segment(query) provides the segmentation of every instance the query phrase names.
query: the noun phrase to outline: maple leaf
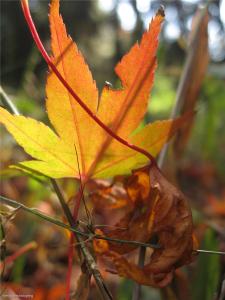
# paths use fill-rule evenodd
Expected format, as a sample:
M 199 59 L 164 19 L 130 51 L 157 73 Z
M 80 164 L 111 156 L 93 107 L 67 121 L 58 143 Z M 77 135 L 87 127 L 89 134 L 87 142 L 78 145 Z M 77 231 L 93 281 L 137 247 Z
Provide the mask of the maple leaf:
M 54 128 L 56 133 L 44 124 L 29 118 L 12 115 L 0 107 L 0 120 L 28 154 L 37 159 L 20 163 L 21 167 L 28 168 L 53 178 L 70 177 L 94 178 L 109 177 L 124 173 L 129 173 L 133 169 L 144 165 L 148 162 L 148 158 L 134 150 L 126 147 L 115 140 L 102 129 L 79 105 L 57 77 L 51 69 L 47 80 L 46 91 L 47 97 L 46 102 L 48 117 Z M 163 17 L 161 13 L 156 14 L 149 27 L 148 31 L 144 33 L 140 45 L 136 43 L 115 68 L 116 73 L 121 81 L 123 87 L 117 91 L 105 86 L 99 100 L 97 88 L 90 71 L 76 45 L 67 34 L 62 18 L 59 14 L 59 0 L 54 0 L 51 5 L 49 18 L 51 33 L 52 61 L 62 76 L 88 108 L 105 124 L 114 132 L 131 143 L 141 147 L 156 157 L 162 147 L 184 122 L 186 117 L 149 124 L 136 134 L 131 135 L 143 118 L 146 111 L 149 94 L 153 84 L 153 78 L 156 65 L 156 53 L 158 42 L 158 37 Z

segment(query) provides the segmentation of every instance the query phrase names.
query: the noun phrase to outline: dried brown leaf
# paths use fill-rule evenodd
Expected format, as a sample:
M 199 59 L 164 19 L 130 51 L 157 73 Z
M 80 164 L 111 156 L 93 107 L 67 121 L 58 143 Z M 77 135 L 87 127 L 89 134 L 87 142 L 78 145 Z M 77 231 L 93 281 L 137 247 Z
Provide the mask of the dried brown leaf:
M 116 272 L 121 276 L 129 278 L 134 280 L 141 284 L 149 285 L 157 287 L 161 287 L 165 286 L 171 281 L 174 270 L 179 267 L 192 261 L 194 248 L 192 234 L 193 230 L 192 217 L 190 208 L 186 198 L 178 189 L 168 182 L 157 167 L 151 167 L 147 166 L 134 172 L 128 179 L 124 180 L 124 187 L 130 200 L 129 210 L 120 221 L 115 224 L 116 229 L 112 230 L 104 229 L 104 234 L 109 237 L 125 240 L 145 242 L 149 242 L 153 237 L 157 237 L 161 249 L 154 249 L 149 262 L 144 265 L 143 269 L 128 261 L 124 254 L 127 254 L 139 246 L 109 242 L 106 247 L 101 248 L 100 243 L 95 249 L 98 253 L 107 257 L 110 259 Z

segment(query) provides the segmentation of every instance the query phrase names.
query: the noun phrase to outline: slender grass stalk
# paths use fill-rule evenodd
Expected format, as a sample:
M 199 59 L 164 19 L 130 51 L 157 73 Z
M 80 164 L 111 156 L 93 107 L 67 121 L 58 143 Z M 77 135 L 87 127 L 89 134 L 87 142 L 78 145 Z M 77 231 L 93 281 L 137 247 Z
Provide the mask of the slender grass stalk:
M 92 239 L 100 239 L 105 240 L 111 242 L 122 244 L 129 244 L 134 246 L 138 246 L 148 248 L 159 249 L 160 245 L 153 244 L 149 243 L 143 243 L 138 241 L 124 240 L 113 238 L 107 237 L 102 235 L 84 232 L 69 225 L 64 223 L 57 219 L 42 213 L 38 209 L 34 208 L 30 208 L 21 203 L 18 202 L 0 195 L 0 204 L 5 205 L 16 209 L 20 209 L 25 211 L 36 216 L 37 217 L 60 227 L 68 230 L 75 233 L 80 236 L 85 238 Z M 212 254 L 225 255 L 225 252 L 198 249 L 193 251 L 193 252 L 205 254 Z
M 79 234 L 74 235 L 74 236 L 77 241 L 85 261 L 87 268 L 87 269 L 91 275 L 93 275 L 94 278 L 102 299 L 107 300 L 111 300 L 112 296 L 105 283 L 93 257 L 85 245 L 85 244 L 82 238 Z M 77 224 L 73 217 L 73 216 L 70 210 L 69 210 L 63 195 L 59 187 L 55 191 L 61 204 L 63 210 L 66 216 L 69 223 L 72 228 L 77 226 Z M 69 282 L 68 281 L 67 286 L 69 286 Z M 71 272 L 71 270 L 68 271 Z
M 68 250 L 68 267 L 67 271 L 66 290 L 66 300 L 69 300 L 70 298 L 71 281 L 72 273 L 73 261 L 74 253 L 74 249 L 73 245 L 75 241 L 75 237 L 74 237 L 73 233 L 71 233 Z M 73 214 L 73 218 L 74 222 L 77 222 L 78 218 L 79 210 L 81 202 L 81 197 L 82 199 L 83 195 L 81 191 L 82 189 L 80 188 L 75 198 L 74 209 Z M 80 179 L 80 185 L 82 184 Z M 78 241 L 77 245 L 79 243 Z
M 1 85 L 0 88 L 0 92 L 2 103 L 7 109 L 7 110 L 16 115 L 19 115 L 19 112 L 14 104 L 10 98 L 7 94 L 2 87 Z
M 141 248 L 140 246 L 138 261 L 138 266 L 142 268 L 144 267 L 145 257 L 146 252 L 146 248 L 142 246 Z M 135 300 L 140 298 L 141 296 L 141 285 L 135 282 L 134 285 L 132 295 L 132 300 Z
M 200 12 L 200 15 L 199 15 L 197 24 L 193 33 L 192 45 L 190 45 L 189 49 L 183 70 L 178 86 L 176 94 L 175 104 L 174 105 L 169 118 L 174 119 L 179 114 L 184 101 L 184 94 L 186 91 L 186 87 L 189 81 L 190 79 L 191 81 L 190 75 L 195 57 L 195 52 L 196 47 L 192 46 L 195 45 L 199 42 L 198 37 L 200 29 L 200 27 L 204 17 L 207 10 L 208 4 L 206 3 L 203 7 L 199 8 Z M 168 149 L 169 143 L 168 143 L 166 144 L 165 144 L 162 150 L 159 155 L 158 161 L 158 165 L 161 169 L 162 168 L 165 161 L 166 156 Z
M 45 214 L 44 214 L 35 208 L 30 208 L 21 203 L 18 202 L 0 195 L 0 202 L 1 204 L 9 206 L 16 209 L 21 209 L 38 217 L 44 220 L 75 233 L 80 236 L 84 238 L 99 239 L 105 240 L 111 242 L 122 244 L 127 244 L 135 246 L 140 246 L 147 247 L 155 249 L 159 249 L 160 245 L 149 243 L 145 243 L 137 241 L 129 240 L 122 240 L 120 239 L 107 237 L 102 235 L 84 232 L 69 225 L 62 222 L 56 218 L 54 218 Z M 77 227 L 78 229 L 79 222 L 77 223 Z
M 2 102 L 4 106 L 8 108 L 9 111 L 16 115 L 19 115 L 19 112 L 16 107 L 13 103 L 9 97 L 3 89 L 1 85 L 0 87 L 0 93 Z
M 72 274 L 73 261 L 74 253 L 74 246 L 73 248 L 74 240 L 74 236 L 71 232 L 70 237 L 68 251 L 68 265 L 66 279 L 66 285 L 65 300 L 70 300 L 71 280 Z
M 195 55 L 194 47 L 191 47 L 190 51 L 188 53 L 183 71 L 177 90 L 176 95 L 175 103 L 170 115 L 170 118 L 173 119 L 179 114 L 183 101 L 183 96 L 186 89 L 187 79 L 191 76 L 189 76 L 192 66 Z M 204 18 L 205 12 L 207 9 L 207 5 L 205 5 L 205 7 L 201 9 L 201 13 L 198 20 L 198 23 L 193 34 L 193 41 L 194 43 L 198 43 L 197 37 L 200 29 L 201 22 Z M 159 155 L 158 160 L 158 166 L 161 170 L 165 162 L 166 155 L 168 150 L 168 144 L 169 143 L 165 144 Z M 133 296 L 132 300 L 139 300 L 141 297 L 141 285 L 140 285 L 136 283 L 134 285 L 133 292 Z M 144 266 L 145 256 L 145 251 L 141 248 L 140 247 L 138 263 L 139 267 L 143 267 Z

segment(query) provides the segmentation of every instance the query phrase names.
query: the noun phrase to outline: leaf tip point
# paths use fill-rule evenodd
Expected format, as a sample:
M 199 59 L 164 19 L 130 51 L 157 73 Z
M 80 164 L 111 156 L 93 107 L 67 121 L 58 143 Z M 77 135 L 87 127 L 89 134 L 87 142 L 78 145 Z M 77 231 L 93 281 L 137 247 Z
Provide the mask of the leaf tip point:
M 160 16 L 164 18 L 165 16 L 165 9 L 163 5 L 160 5 L 160 7 L 157 12 L 156 15 L 156 16 Z

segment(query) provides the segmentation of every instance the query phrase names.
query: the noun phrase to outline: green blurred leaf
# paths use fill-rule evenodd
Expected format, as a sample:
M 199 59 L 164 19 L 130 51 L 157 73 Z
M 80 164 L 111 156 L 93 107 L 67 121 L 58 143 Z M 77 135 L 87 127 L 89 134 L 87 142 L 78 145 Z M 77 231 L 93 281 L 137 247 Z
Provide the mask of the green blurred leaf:
M 172 77 L 167 76 L 162 73 L 156 73 L 153 91 L 150 99 L 149 106 L 148 110 L 150 115 L 157 118 L 159 117 L 162 118 L 167 118 L 170 112 L 176 96 L 176 92 L 174 84 L 174 78 Z
M 21 283 L 23 279 L 23 275 L 25 264 L 25 257 L 23 256 L 19 257 L 14 263 L 14 265 L 12 271 L 12 276 L 13 282 L 20 283 Z
M 200 254 L 198 258 L 197 266 L 196 270 L 196 274 L 192 283 L 192 300 L 202 300 L 200 299 L 208 300 L 212 300 L 215 298 L 215 294 L 218 286 L 218 282 L 220 274 L 220 258 L 218 255 L 214 255 Z M 212 229 L 208 229 L 205 234 L 205 236 L 201 246 L 202 249 L 213 250 L 218 250 L 218 242 L 214 232 Z
M 133 282 L 131 280 L 123 279 L 120 284 L 119 287 L 117 295 L 117 299 L 120 300 L 124 300 L 131 299 L 132 297 Z

